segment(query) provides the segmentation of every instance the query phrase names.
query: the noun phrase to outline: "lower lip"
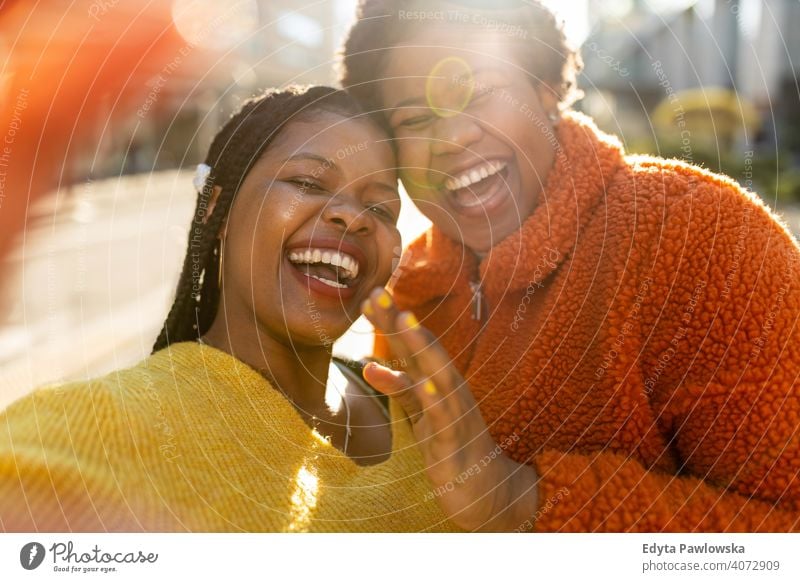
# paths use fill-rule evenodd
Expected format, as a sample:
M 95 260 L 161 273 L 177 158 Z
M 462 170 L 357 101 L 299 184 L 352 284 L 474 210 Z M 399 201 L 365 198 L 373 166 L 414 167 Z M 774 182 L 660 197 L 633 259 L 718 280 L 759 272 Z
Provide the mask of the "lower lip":
M 286 258 L 285 262 L 292 273 L 308 290 L 316 294 L 324 297 L 333 298 L 341 300 L 348 300 L 355 296 L 357 291 L 358 285 L 339 288 L 330 286 L 304 273 Z
M 449 192 L 448 194 L 451 204 L 455 211 L 464 216 L 475 217 L 483 217 L 495 210 L 504 203 L 510 194 L 510 187 L 508 181 L 510 174 L 507 167 L 493 176 L 495 180 L 488 193 L 482 196 L 482 202 L 469 206 L 465 206 L 460 203 L 455 195 Z

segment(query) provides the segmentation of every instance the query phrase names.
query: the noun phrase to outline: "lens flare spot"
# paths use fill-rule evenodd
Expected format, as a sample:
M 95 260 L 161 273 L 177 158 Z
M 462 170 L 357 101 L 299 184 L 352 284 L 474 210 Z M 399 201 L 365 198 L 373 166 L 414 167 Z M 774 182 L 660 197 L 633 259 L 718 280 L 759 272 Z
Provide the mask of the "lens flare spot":
M 452 56 L 440 61 L 432 68 L 426 81 L 426 97 L 429 108 L 439 117 L 451 117 L 459 114 L 464 110 L 472 97 L 474 91 L 475 83 L 471 67 L 464 59 Z
M 253 0 L 235 0 L 231 3 L 214 0 L 174 0 L 172 4 L 172 16 L 175 27 L 189 45 L 219 51 L 225 51 L 244 41 L 257 28 L 259 21 L 258 4 Z

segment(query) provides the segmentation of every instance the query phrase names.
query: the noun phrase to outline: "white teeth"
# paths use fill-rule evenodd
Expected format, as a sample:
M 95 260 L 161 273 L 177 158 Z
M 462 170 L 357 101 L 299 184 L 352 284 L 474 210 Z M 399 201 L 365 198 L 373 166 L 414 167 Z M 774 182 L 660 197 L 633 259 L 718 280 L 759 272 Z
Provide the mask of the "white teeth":
M 329 286 L 337 288 L 347 288 L 347 285 L 341 284 L 335 281 L 332 281 L 328 279 L 319 277 L 311 274 L 311 277 Z
M 492 161 L 484 163 L 479 166 L 469 169 L 458 176 L 449 178 L 443 183 L 447 189 L 452 191 L 465 188 L 491 176 L 497 173 L 506 167 L 506 162 Z
M 357 260 L 351 256 L 340 252 L 322 249 L 309 249 L 299 252 L 290 252 L 288 256 L 291 262 L 301 264 L 318 264 L 316 263 L 329 264 L 339 268 L 345 272 L 341 275 L 346 279 L 355 279 L 358 275 L 360 266 Z M 342 285 L 334 281 L 314 277 L 328 284 L 334 284 L 333 286 L 341 287 Z

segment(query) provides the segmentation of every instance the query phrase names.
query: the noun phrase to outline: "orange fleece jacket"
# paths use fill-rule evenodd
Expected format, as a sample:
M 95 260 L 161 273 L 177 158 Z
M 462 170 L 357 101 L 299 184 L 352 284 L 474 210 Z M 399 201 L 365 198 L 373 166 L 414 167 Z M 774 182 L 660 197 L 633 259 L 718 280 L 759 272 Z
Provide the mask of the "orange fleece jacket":
M 600 132 L 587 117 L 572 112 L 563 119 L 556 132 L 556 158 L 538 206 L 519 231 L 499 243 L 481 260 L 434 228 L 413 243 L 391 287 L 398 307 L 413 310 L 423 324 L 436 334 L 470 384 L 495 440 L 512 444 L 505 451 L 517 461 L 532 463 L 541 477 L 536 531 L 787 531 L 800 529 L 800 404 L 797 393 L 800 370 L 800 250 L 792 236 L 756 197 L 740 188 L 733 180 L 674 160 L 625 155 L 617 140 Z M 473 320 L 470 282 L 481 282 L 484 297 L 484 320 Z M 378 337 L 376 355 L 390 355 Z

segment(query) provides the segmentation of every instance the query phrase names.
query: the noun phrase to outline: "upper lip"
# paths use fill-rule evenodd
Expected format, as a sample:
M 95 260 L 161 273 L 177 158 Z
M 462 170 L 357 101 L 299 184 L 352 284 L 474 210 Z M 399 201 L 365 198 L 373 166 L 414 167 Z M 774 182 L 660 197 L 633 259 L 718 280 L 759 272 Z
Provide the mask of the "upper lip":
M 485 157 L 478 159 L 474 159 L 468 162 L 461 164 L 456 167 L 450 168 L 445 171 L 441 171 L 441 173 L 444 177 L 442 180 L 441 185 L 443 188 L 448 189 L 446 185 L 448 181 L 460 178 L 466 172 L 475 168 L 483 166 L 491 163 L 506 164 L 507 162 L 503 159 L 499 157 Z
M 358 270 L 359 274 L 357 278 L 361 277 L 369 263 L 366 254 L 359 245 L 340 238 L 324 237 L 314 237 L 316 238 L 305 239 L 292 242 L 286 245 L 286 252 L 313 249 L 328 249 L 348 254 L 357 260 L 359 264 Z

